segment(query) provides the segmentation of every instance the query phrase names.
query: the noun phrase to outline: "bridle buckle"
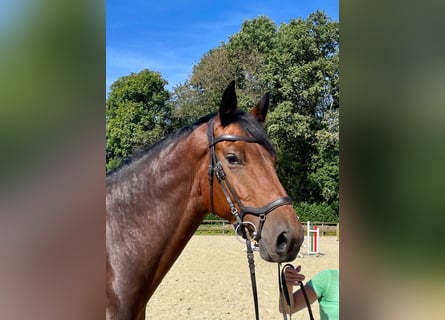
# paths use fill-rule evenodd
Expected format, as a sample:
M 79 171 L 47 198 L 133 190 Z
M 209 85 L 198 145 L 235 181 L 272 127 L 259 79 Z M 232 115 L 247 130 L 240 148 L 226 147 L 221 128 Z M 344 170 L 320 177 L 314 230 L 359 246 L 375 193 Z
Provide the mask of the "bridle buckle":
M 222 182 L 220 181 L 225 180 L 226 176 L 223 168 L 222 165 L 221 161 L 219 161 L 216 163 L 215 172 L 216 176 L 219 182 Z

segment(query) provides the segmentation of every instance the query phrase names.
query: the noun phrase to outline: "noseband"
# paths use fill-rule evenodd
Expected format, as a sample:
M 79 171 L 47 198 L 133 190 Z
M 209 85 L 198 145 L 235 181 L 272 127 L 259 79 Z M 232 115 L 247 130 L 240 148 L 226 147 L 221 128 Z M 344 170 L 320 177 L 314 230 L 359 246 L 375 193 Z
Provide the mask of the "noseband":
M 240 227 L 243 237 L 247 238 L 247 234 L 245 231 L 243 219 L 246 214 L 251 214 L 259 218 L 258 230 L 253 233 L 253 240 L 259 241 L 261 237 L 261 232 L 266 219 L 267 214 L 280 206 L 293 204 L 290 197 L 281 197 L 260 208 L 249 207 L 242 205 L 241 201 L 234 191 L 225 174 L 222 163 L 217 158 L 215 150 L 215 145 L 222 141 L 243 141 L 249 143 L 260 143 L 262 142 L 250 136 L 226 135 L 222 135 L 215 138 L 214 135 L 214 128 L 215 116 L 209 120 L 207 131 L 210 151 L 210 162 L 208 170 L 208 174 L 210 189 L 211 210 L 214 212 L 213 199 L 213 177 L 215 175 L 223 191 L 232 214 L 236 219 L 236 230 Z M 232 199 L 234 199 L 239 208 L 239 212 L 234 204 Z

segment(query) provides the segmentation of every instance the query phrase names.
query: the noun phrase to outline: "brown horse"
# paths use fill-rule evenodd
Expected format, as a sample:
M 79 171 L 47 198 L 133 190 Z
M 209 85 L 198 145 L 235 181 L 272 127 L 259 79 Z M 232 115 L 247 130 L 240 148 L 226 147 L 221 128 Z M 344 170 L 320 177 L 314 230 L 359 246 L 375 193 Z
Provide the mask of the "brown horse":
M 260 254 L 263 259 L 273 262 L 292 261 L 297 255 L 303 240 L 303 230 L 289 199 L 275 172 L 275 153 L 263 127 L 269 103 L 268 95 L 264 96 L 248 115 L 238 109 L 234 81 L 224 91 L 218 113 L 211 114 L 172 134 L 156 144 L 137 159 L 107 175 L 106 205 L 107 209 L 106 238 L 107 250 L 107 319 L 129 320 L 134 319 L 145 319 L 145 308 L 148 301 L 208 212 L 212 212 L 226 220 L 246 226 L 259 242 Z

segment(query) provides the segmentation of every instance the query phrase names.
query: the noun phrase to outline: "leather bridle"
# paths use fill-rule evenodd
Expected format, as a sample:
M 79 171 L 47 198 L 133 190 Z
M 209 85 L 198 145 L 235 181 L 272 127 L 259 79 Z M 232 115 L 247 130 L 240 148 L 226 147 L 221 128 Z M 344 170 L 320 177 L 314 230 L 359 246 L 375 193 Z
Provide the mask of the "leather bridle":
M 214 127 L 215 117 L 212 117 L 209 121 L 207 130 L 207 134 L 210 151 L 210 163 L 208 169 L 208 176 L 210 187 L 210 199 L 212 212 L 214 212 L 213 193 L 213 177 L 215 175 L 221 187 L 232 214 L 236 220 L 235 230 L 239 228 L 243 236 L 247 239 L 247 234 L 245 231 L 243 219 L 246 214 L 251 214 L 259 218 L 258 228 L 253 234 L 252 240 L 259 241 L 261 238 L 262 229 L 266 219 L 267 214 L 280 206 L 293 204 L 291 198 L 287 196 L 279 198 L 260 208 L 244 206 L 232 187 L 227 178 L 223 168 L 222 162 L 218 160 L 215 150 L 215 145 L 220 142 L 225 141 L 243 141 L 249 143 L 260 143 L 262 142 L 250 136 L 223 135 L 214 138 Z M 233 198 L 239 208 L 239 212 L 232 200 Z
M 259 320 L 259 313 L 257 291 L 255 275 L 254 255 L 252 248 L 251 240 L 260 241 L 262 229 L 266 219 L 267 214 L 279 207 L 285 205 L 291 205 L 292 201 L 290 197 L 281 197 L 260 208 L 244 206 L 229 182 L 223 168 L 222 162 L 218 160 L 215 150 L 215 145 L 220 142 L 225 141 L 243 141 L 249 143 L 261 143 L 261 141 L 249 136 L 227 135 L 222 135 L 214 138 L 214 127 L 215 117 L 212 117 L 209 121 L 207 130 L 207 134 L 210 151 L 210 163 L 208 169 L 208 176 L 210 187 L 210 194 L 211 210 L 214 214 L 213 191 L 213 178 L 216 176 L 232 213 L 236 220 L 236 224 L 235 229 L 237 233 L 240 229 L 241 234 L 246 240 L 246 249 L 250 272 L 254 303 L 256 320 Z M 248 222 L 244 222 L 243 219 L 246 214 L 251 214 L 260 218 L 257 230 L 254 225 Z M 252 225 L 255 230 L 252 237 L 248 240 L 248 233 L 246 230 L 246 224 Z M 233 198 L 238 206 L 239 212 L 232 200 Z

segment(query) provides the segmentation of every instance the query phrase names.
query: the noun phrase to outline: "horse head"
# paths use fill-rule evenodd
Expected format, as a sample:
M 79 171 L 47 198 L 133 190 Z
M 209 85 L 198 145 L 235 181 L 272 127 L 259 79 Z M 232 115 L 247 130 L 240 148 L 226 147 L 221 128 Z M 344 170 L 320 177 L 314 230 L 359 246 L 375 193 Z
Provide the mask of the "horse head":
M 209 142 L 210 162 L 209 170 L 210 194 L 210 211 L 234 224 L 238 231 L 242 231 L 246 237 L 251 237 L 258 242 L 261 256 L 265 261 L 278 262 L 290 261 L 296 258 L 304 238 L 303 229 L 293 208 L 290 200 L 275 171 L 276 157 L 273 146 L 267 137 L 264 126 L 269 104 L 269 94 L 265 95 L 248 114 L 238 109 L 234 80 L 226 89 L 222 97 L 217 116 L 209 121 L 207 132 Z

